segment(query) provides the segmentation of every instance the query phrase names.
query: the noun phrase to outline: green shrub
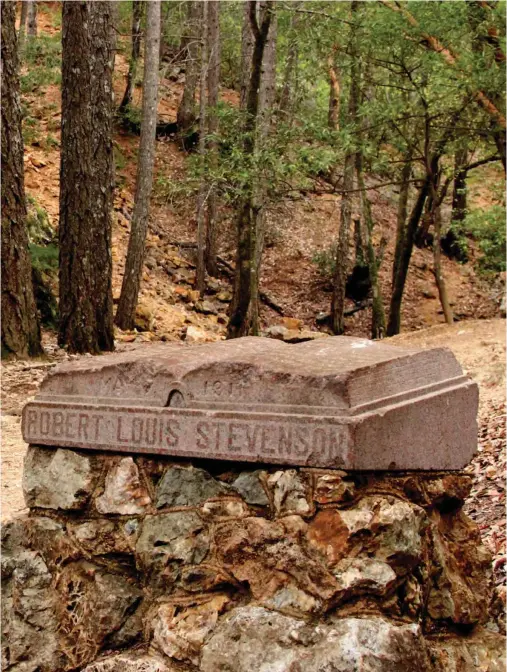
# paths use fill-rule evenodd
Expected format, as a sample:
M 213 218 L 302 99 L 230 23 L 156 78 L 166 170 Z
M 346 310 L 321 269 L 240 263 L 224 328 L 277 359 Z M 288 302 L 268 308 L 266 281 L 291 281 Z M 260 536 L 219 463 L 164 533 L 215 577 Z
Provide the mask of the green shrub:
M 331 279 L 334 275 L 336 267 L 336 258 L 337 248 L 335 243 L 326 249 L 317 252 L 312 256 L 312 261 L 317 267 L 322 276 L 327 279 Z
M 486 273 L 494 273 L 501 272 L 506 270 L 506 229 L 505 225 L 506 215 L 505 205 L 496 204 L 484 211 L 477 211 L 469 213 L 465 220 L 465 227 L 473 236 L 477 242 L 481 255 L 478 262 L 480 270 Z

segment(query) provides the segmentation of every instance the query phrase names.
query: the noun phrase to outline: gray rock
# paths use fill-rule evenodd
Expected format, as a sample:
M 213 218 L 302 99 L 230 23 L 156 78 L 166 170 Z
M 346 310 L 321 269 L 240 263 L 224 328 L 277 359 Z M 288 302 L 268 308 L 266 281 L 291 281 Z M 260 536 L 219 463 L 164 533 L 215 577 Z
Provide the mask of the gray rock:
M 265 506 L 269 505 L 269 500 L 261 481 L 261 477 L 266 475 L 266 472 L 259 470 L 251 472 L 242 472 L 235 480 L 232 484 L 233 488 L 238 491 L 247 503 L 252 505 Z
M 306 672 L 405 672 L 413 667 L 420 672 L 430 672 L 431 668 L 425 644 L 418 626 L 414 624 L 397 626 L 380 618 L 343 618 L 329 625 L 310 625 L 304 621 L 272 612 L 260 607 L 241 607 L 232 611 L 216 628 L 202 649 L 201 672 Z
M 206 471 L 192 467 L 187 468 L 174 465 L 167 470 L 157 486 L 156 495 L 156 505 L 158 509 L 164 506 L 200 506 L 207 500 L 222 494 L 228 494 L 232 491 L 228 486 L 213 479 Z
M 23 489 L 26 505 L 30 507 L 70 510 L 84 509 L 93 491 L 97 479 L 96 458 L 90 455 L 83 455 L 71 450 L 60 448 L 56 450 L 49 448 L 30 446 L 25 457 L 23 479 Z
M 45 562 L 38 553 L 29 549 L 27 545 L 28 536 L 25 518 L 21 518 L 3 525 L 1 554 L 2 564 L 2 670 L 14 672 L 35 672 L 40 669 L 46 672 L 58 672 L 68 667 L 68 662 L 60 646 L 59 638 L 58 603 L 58 596 L 52 585 L 52 577 Z
M 205 557 L 209 548 L 209 535 L 202 520 L 195 512 L 189 511 L 161 514 L 157 516 L 147 516 L 142 524 L 141 531 L 136 546 L 137 563 L 142 570 L 155 570 L 163 568 L 173 560 L 179 568 L 179 564 L 199 564 Z

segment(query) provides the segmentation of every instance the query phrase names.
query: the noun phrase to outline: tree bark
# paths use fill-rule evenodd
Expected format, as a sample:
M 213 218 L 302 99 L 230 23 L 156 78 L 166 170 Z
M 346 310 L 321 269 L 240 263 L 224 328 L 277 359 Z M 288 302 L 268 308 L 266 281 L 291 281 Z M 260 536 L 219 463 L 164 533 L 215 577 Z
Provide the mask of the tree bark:
M 421 188 L 408 220 L 403 241 L 398 250 L 398 256 L 395 262 L 396 268 L 390 304 L 389 317 L 387 329 L 387 336 L 392 336 L 400 333 L 401 321 L 401 307 L 403 294 L 410 261 L 419 222 L 423 212 L 425 202 L 430 189 L 430 177 L 426 176 L 425 180 Z
M 220 29 L 219 22 L 220 0 L 208 0 L 208 32 L 209 54 L 208 83 L 208 116 L 207 123 L 209 135 L 215 135 L 218 130 L 218 121 L 217 108 L 219 96 L 220 70 L 221 57 L 220 48 Z M 206 232 L 205 266 L 209 275 L 215 278 L 218 274 L 217 257 L 217 207 L 216 190 L 212 185 L 208 185 L 208 207 L 207 211 L 208 217 Z M 215 171 L 218 164 L 218 146 L 216 140 L 210 139 L 208 143 L 208 159 L 211 173 Z
M 200 100 L 199 154 L 201 163 L 201 172 L 199 192 L 197 202 L 197 246 L 196 287 L 201 297 L 205 294 L 205 260 L 207 213 L 206 203 L 208 188 L 208 183 L 206 166 L 207 109 L 209 54 L 208 15 L 209 3 L 204 1 L 202 9 L 202 18 L 201 29 L 203 36 L 201 48 Z
M 135 313 L 142 276 L 154 168 L 157 116 L 157 107 L 161 8 L 160 0 L 151 0 L 147 5 L 146 31 L 141 132 L 136 181 L 136 189 L 133 216 L 121 292 L 116 317 L 116 323 L 122 330 L 134 328 Z
M 451 222 L 461 222 L 465 219 L 467 212 L 467 193 L 466 184 L 468 156 L 468 149 L 466 146 L 456 150 L 455 155 L 454 176 L 452 202 L 452 209 Z
M 119 108 L 120 114 L 124 114 L 132 103 L 133 94 L 133 90 L 137 73 L 138 63 L 140 54 L 141 40 L 141 23 L 144 3 L 140 0 L 133 0 L 132 7 L 132 36 L 131 55 L 129 63 L 129 67 L 125 92 Z
M 188 5 L 188 16 L 185 34 L 183 41 L 186 47 L 185 60 L 186 60 L 185 79 L 185 84 L 182 98 L 177 113 L 177 121 L 179 133 L 185 134 L 191 128 L 194 123 L 196 118 L 195 109 L 195 94 L 199 77 L 199 65 L 198 60 L 200 24 L 202 13 L 203 3 L 197 0 L 192 0 Z
M 26 34 L 28 7 L 28 2 L 23 1 L 21 3 L 20 22 L 18 30 L 18 51 L 22 48 L 25 38 Z
M 62 20 L 62 123 L 60 179 L 59 260 L 60 325 L 59 343 L 71 352 L 97 352 L 114 349 L 112 306 L 111 217 L 114 184 L 112 136 L 113 102 L 112 76 L 114 60 L 114 35 L 111 21 L 112 3 L 100 1 L 64 2 Z
M 234 291 L 231 303 L 227 337 L 234 338 L 258 332 L 258 270 L 260 245 L 258 238 L 259 215 L 262 205 L 259 201 L 258 185 L 254 179 L 249 189 L 241 200 L 238 210 L 237 227 L 238 237 Z M 244 151 L 246 155 L 253 155 L 258 147 L 256 132 L 266 121 L 260 108 L 260 90 L 262 78 L 264 55 L 274 11 L 274 1 L 258 3 L 254 0 L 248 0 L 248 17 L 252 34 L 254 39 L 248 89 L 246 93 L 246 113 Z M 269 92 L 265 93 L 265 100 L 269 99 Z M 256 14 L 259 8 L 259 20 Z M 244 29 L 243 34 L 249 32 Z
M 330 85 L 329 102 L 328 117 L 328 125 L 331 130 L 339 131 L 340 99 L 340 91 L 339 72 L 334 61 L 334 49 L 333 52 L 328 59 L 329 81 Z
M 293 124 L 294 109 L 298 94 L 298 76 L 299 44 L 298 40 L 300 19 L 301 14 L 297 13 L 301 6 L 300 0 L 294 0 L 291 4 L 291 8 L 292 12 L 290 20 L 289 34 L 288 38 L 289 42 L 283 87 L 280 97 L 279 110 L 289 125 Z
M 402 248 L 406 233 L 406 226 L 407 214 L 408 198 L 410 190 L 410 178 L 412 170 L 412 149 L 408 148 L 404 157 L 405 162 L 401 171 L 401 184 L 398 202 L 396 239 L 392 273 L 392 288 L 394 286 L 397 270 Z
M 370 279 L 372 290 L 372 316 L 371 335 L 372 339 L 380 339 L 384 337 L 386 329 L 384 309 L 382 295 L 378 279 L 378 272 L 379 264 L 374 249 L 372 236 L 374 227 L 371 206 L 365 186 L 363 174 L 363 163 L 361 151 L 358 151 L 356 157 L 356 170 L 358 186 L 360 192 L 363 218 L 365 225 L 367 259 Z
M 28 0 L 27 21 L 27 32 L 28 36 L 33 37 L 37 37 L 37 4 L 36 0 Z
M 247 103 L 252 64 L 252 57 L 254 45 L 254 37 L 250 20 L 250 4 L 249 0 L 245 0 L 243 4 L 243 17 L 242 30 L 241 53 L 240 76 L 240 109 L 247 110 Z
M 333 291 L 331 305 L 331 328 L 334 334 L 343 334 L 344 330 L 345 289 L 349 263 L 349 234 L 351 219 L 351 191 L 353 187 L 354 176 L 355 150 L 349 150 L 346 155 L 345 160 L 343 184 L 343 193 L 341 198 L 339 239 L 337 247 L 335 272 L 333 282 Z M 351 33 L 349 50 L 351 54 L 351 80 L 348 107 L 348 124 L 356 123 L 359 94 L 358 62 L 356 52 L 356 34 L 353 26 Z M 351 4 L 352 17 L 358 12 L 358 0 L 353 0 Z
M 13 354 L 22 357 L 42 355 L 39 320 L 33 293 L 32 277 L 26 226 L 26 206 L 24 184 L 23 147 L 18 69 L 18 47 L 15 26 L 16 2 L 4 0 L 1 4 L 1 92 L 2 96 L 1 117 L 1 150 L 2 170 L 1 193 L 1 308 L 2 312 L 1 329 L 1 341 L 2 355 Z
M 453 324 L 454 320 L 453 315 L 448 296 L 442 267 L 441 258 L 441 214 L 440 205 L 435 196 L 435 205 L 433 209 L 433 221 L 434 229 L 433 250 L 434 268 L 435 278 L 440 300 L 444 315 L 447 324 Z

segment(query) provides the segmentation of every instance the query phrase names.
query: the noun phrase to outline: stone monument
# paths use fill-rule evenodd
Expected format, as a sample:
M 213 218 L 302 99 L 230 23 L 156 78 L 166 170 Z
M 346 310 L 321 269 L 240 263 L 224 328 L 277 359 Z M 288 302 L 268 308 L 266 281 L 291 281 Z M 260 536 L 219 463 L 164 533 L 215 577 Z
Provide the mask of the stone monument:
M 422 672 L 496 672 L 505 668 L 503 623 L 492 593 L 491 560 L 475 525 L 461 511 L 471 480 L 459 471 L 470 459 L 476 447 L 477 389 L 447 350 L 415 351 L 355 338 L 335 337 L 296 345 L 255 338 L 198 346 L 169 345 L 148 347 L 126 354 L 89 358 L 57 367 L 45 380 L 36 399 L 23 410 L 23 434 L 28 443 L 23 486 L 29 513 L 4 526 L 2 545 L 3 670 L 17 672 L 404 672 L 416 667 Z

